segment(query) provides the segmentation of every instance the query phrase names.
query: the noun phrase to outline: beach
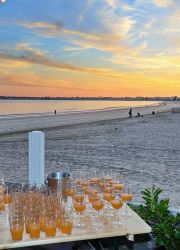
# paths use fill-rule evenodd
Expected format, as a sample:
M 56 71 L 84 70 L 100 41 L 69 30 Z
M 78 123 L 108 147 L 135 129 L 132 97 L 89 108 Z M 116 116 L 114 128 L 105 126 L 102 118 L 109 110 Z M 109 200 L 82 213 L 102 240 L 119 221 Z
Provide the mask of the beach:
M 0 118 L 0 168 L 3 173 L 5 181 L 16 181 L 24 182 L 28 180 L 28 132 L 34 130 L 40 130 L 45 132 L 45 165 L 46 173 L 57 171 L 66 171 L 71 172 L 77 168 L 88 168 L 97 167 L 99 170 L 106 169 L 118 170 L 123 176 L 124 180 L 132 183 L 135 202 L 140 202 L 140 191 L 147 187 L 155 186 L 163 189 L 162 197 L 170 198 L 170 203 L 171 207 L 179 209 L 180 207 L 179 190 L 180 186 L 180 172 L 179 168 L 180 158 L 180 135 L 179 131 L 180 117 L 180 113 L 175 114 L 171 112 L 172 107 L 179 107 L 179 104 L 169 103 L 156 106 L 150 106 L 133 108 L 133 117 L 128 119 L 128 109 L 114 109 L 91 112 L 74 112 L 66 114 L 42 114 L 36 115 L 2 116 Z M 144 117 L 135 117 L 138 111 Z M 155 115 L 152 115 L 152 111 L 155 111 Z

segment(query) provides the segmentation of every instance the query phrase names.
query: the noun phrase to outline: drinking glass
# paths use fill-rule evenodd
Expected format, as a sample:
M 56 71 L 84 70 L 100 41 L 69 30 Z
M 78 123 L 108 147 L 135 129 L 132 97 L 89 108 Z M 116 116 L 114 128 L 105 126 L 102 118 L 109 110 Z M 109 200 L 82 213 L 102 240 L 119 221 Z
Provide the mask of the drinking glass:
M 114 225 L 117 227 L 120 225 L 122 225 L 119 219 L 120 219 L 119 216 L 119 209 L 123 206 L 123 202 L 121 197 L 120 194 L 121 193 L 116 193 L 116 194 L 115 198 L 111 201 L 111 205 L 115 210 L 115 221 Z
M 107 191 L 103 194 L 104 201 L 105 200 L 107 205 L 106 210 L 107 208 L 106 215 L 111 216 L 113 216 L 113 212 L 112 214 L 111 209 L 110 202 L 115 198 L 115 194 L 113 190 L 111 189 L 107 190 L 109 191 L 105 190 Z
M 56 234 L 56 223 L 55 218 L 51 215 L 47 215 L 46 218 L 45 230 L 46 236 L 50 237 L 54 237 Z
M 73 203 L 74 208 L 79 215 L 79 222 L 78 222 L 76 227 L 80 229 L 81 229 L 83 224 L 82 224 L 81 220 L 81 216 L 85 209 L 86 209 L 86 205 L 85 201 L 78 201 L 74 200 Z
M 132 185 L 125 185 L 125 189 L 124 187 L 123 193 L 121 193 L 121 197 L 122 199 L 125 203 L 125 212 L 121 215 L 126 216 L 131 216 L 131 215 L 128 211 L 128 202 L 129 202 L 131 201 L 133 196 L 132 193 Z
M 22 240 L 24 227 L 23 218 L 24 217 L 16 216 L 10 216 L 9 219 L 10 224 L 10 228 L 11 236 L 13 241 L 18 241 Z
M 12 198 L 9 187 L 7 186 L 5 186 L 4 199 L 4 203 L 6 204 L 10 204 L 12 202 Z
M 31 221 L 29 226 L 29 230 L 30 238 L 35 239 L 39 238 L 40 236 L 41 224 L 40 226 L 39 217 L 37 216 L 35 216 L 31 218 Z
M 73 197 L 73 196 L 75 192 L 75 182 L 71 180 L 69 180 L 66 185 L 66 189 L 65 192 L 68 197 Z
M 61 230 L 63 234 L 71 235 L 70 234 L 72 233 L 73 223 L 72 216 L 70 214 L 66 213 L 67 214 L 63 215 L 62 219 Z
M 95 223 L 95 226 L 98 227 L 102 226 L 102 223 L 100 221 L 100 210 L 102 210 L 104 206 L 105 203 L 104 202 L 101 198 L 100 199 L 92 201 L 92 206 L 97 212 L 97 218 L 96 216 L 97 219 Z
M 83 188 L 79 186 L 77 186 L 76 188 L 75 186 L 73 199 L 77 202 L 82 202 L 84 200 L 85 196 L 85 194 Z

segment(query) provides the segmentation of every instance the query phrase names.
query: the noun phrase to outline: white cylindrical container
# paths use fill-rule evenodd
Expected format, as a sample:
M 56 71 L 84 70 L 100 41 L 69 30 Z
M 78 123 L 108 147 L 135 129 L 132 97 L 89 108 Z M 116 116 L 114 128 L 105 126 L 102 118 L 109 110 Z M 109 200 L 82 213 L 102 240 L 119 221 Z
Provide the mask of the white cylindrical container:
M 45 136 L 43 132 L 39 131 L 33 131 L 29 133 L 29 183 L 39 185 L 44 184 L 45 170 L 44 171 L 45 153 Z

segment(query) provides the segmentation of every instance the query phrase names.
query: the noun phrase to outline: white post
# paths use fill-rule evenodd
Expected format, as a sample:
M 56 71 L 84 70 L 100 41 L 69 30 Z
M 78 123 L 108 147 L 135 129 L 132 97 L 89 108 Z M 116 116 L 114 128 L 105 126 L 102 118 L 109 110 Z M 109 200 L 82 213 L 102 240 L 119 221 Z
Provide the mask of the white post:
M 29 133 L 29 181 L 30 183 L 39 185 L 44 184 L 44 169 L 45 147 L 44 139 L 45 137 L 43 132 L 39 131 L 33 131 Z

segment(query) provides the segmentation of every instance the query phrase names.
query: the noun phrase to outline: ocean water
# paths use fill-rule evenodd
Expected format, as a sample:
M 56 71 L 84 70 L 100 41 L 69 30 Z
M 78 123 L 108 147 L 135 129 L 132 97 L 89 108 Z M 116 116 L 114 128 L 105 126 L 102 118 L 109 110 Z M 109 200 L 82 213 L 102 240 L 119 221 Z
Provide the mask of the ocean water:
M 49 113 L 54 112 L 55 109 L 58 113 L 71 112 L 91 111 L 96 110 L 110 109 L 123 108 L 139 106 L 151 105 L 155 105 L 159 103 L 160 102 L 146 101 L 100 101 L 80 100 L 0 100 L 0 115 L 13 115 L 29 113 Z

